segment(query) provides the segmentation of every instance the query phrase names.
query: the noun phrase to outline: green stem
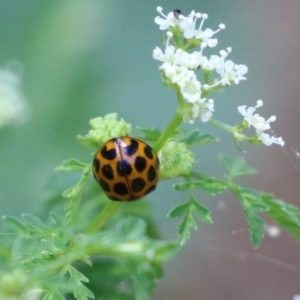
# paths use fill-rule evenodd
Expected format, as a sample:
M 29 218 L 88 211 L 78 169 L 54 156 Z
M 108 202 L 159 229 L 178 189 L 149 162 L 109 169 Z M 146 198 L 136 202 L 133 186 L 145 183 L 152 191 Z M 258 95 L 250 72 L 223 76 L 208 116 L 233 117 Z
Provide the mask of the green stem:
M 236 128 L 232 126 L 230 126 L 221 122 L 218 121 L 214 119 L 210 119 L 209 122 L 214 125 L 225 130 L 226 131 L 232 133 L 232 134 L 236 132 Z
M 99 231 L 111 217 L 121 206 L 124 203 L 120 202 L 115 202 L 111 201 L 105 206 L 99 214 L 90 225 L 86 231 L 85 233 L 89 234 L 92 233 Z
M 165 143 L 173 133 L 178 126 L 179 126 L 182 121 L 182 115 L 178 112 L 176 112 L 172 119 L 164 131 L 160 136 L 153 147 L 153 149 L 157 152 L 163 147 Z
M 163 147 L 165 143 L 173 133 L 183 120 L 182 114 L 181 112 L 184 108 L 185 104 L 184 100 L 180 92 L 176 91 L 177 95 L 179 107 L 175 114 L 171 120 L 168 125 L 160 136 L 159 138 L 154 145 L 153 149 L 157 152 Z

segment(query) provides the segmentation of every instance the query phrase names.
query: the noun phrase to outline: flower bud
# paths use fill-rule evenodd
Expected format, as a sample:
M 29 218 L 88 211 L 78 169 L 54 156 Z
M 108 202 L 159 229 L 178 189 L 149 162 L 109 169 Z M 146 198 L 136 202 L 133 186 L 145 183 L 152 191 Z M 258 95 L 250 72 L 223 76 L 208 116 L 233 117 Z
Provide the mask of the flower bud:
M 89 132 L 87 138 L 89 138 L 95 142 L 99 144 L 101 144 L 112 138 L 118 137 L 130 134 L 131 130 L 131 125 L 127 123 L 122 119 L 118 121 L 117 118 L 118 117 L 116 113 L 110 113 L 112 114 L 108 114 L 104 117 L 100 117 L 93 119 L 90 120 L 90 124 L 92 128 Z
M 160 177 L 166 177 L 170 178 L 189 174 L 195 161 L 194 158 L 193 153 L 187 148 L 186 144 L 182 143 L 170 142 L 165 145 L 159 153 L 160 165 Z

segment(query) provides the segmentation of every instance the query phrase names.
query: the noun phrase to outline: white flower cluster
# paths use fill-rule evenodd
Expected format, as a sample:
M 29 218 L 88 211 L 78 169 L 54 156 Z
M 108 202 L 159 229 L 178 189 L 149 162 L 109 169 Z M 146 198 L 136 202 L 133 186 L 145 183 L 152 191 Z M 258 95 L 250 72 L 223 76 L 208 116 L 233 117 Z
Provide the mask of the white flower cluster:
M 248 123 L 248 127 L 252 126 L 255 128 L 257 136 L 260 141 L 267 146 L 269 146 L 273 144 L 278 144 L 282 146 L 284 146 L 285 143 L 281 137 L 276 138 L 278 137 L 271 136 L 263 131 L 269 130 L 271 129 L 270 124 L 270 123 L 275 121 L 276 120 L 276 116 L 272 116 L 267 120 L 266 120 L 258 114 L 254 114 L 257 108 L 263 106 L 263 101 L 258 99 L 256 107 L 248 107 L 247 109 L 246 105 L 240 106 L 238 108 L 239 113 L 243 116 L 245 121 Z
M 192 105 L 191 122 L 196 118 L 200 118 L 204 122 L 208 121 L 211 117 L 214 110 L 214 99 L 202 98 L 203 90 L 207 90 L 219 86 L 237 84 L 242 80 L 246 79 L 244 76 L 248 70 L 247 66 L 235 64 L 230 60 L 225 60 L 232 48 L 220 51 L 219 55 L 213 55 L 209 58 L 203 55 L 203 50 L 207 47 L 215 47 L 218 41 L 214 36 L 216 33 L 225 28 L 225 24 L 220 24 L 218 29 L 214 31 L 211 28 L 203 29 L 204 21 L 208 18 L 207 14 L 196 13 L 194 10 L 187 16 L 183 16 L 179 10 L 175 10 L 166 15 L 162 14 L 162 8 L 158 6 L 157 10 L 161 16 L 156 16 L 155 21 L 159 26 L 160 30 L 167 30 L 167 39 L 164 51 L 157 47 L 153 50 L 153 58 L 162 62 L 160 69 L 163 73 L 166 79 L 172 84 L 177 86 L 184 100 Z M 195 71 L 201 68 L 204 74 L 216 72 L 218 77 L 210 85 L 206 83 L 202 84 L 197 78 Z M 179 47 L 171 44 L 172 38 L 176 44 L 173 36 L 175 31 L 180 32 L 186 43 Z M 199 51 L 195 51 L 191 53 L 184 50 L 191 41 L 195 44 L 199 46 Z M 199 26 L 196 25 L 198 20 L 201 20 Z

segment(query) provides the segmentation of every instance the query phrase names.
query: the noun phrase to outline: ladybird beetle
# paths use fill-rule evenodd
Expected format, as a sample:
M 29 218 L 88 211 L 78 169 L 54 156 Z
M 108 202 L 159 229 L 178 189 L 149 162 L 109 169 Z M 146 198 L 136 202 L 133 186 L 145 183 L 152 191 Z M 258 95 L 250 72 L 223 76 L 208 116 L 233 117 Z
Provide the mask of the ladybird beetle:
M 155 189 L 158 181 L 159 173 L 159 160 L 153 149 L 143 141 L 127 136 L 121 136 L 123 137 L 113 138 L 108 141 L 99 149 L 94 158 L 93 163 L 93 176 L 100 185 L 105 193 L 111 200 L 120 201 L 131 201 L 139 199 L 143 197 Z

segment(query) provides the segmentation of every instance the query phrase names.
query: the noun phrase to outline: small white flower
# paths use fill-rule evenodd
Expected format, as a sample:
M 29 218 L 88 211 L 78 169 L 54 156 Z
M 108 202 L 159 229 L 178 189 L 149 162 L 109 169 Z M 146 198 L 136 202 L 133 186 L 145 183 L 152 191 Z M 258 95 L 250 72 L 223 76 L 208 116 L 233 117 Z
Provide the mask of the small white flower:
M 179 87 L 182 95 L 185 100 L 190 103 L 194 103 L 201 98 L 201 84 L 197 79 L 196 75 L 191 71 L 186 72 L 186 76 L 182 81 L 178 82 Z
M 261 132 L 259 136 L 258 134 L 258 140 L 262 140 L 260 141 L 267 146 L 269 146 L 273 144 L 278 144 L 282 146 L 284 146 L 285 143 L 281 137 L 277 138 L 278 137 L 270 136 L 269 134 Z
M 192 53 L 187 53 L 189 52 L 182 51 L 180 55 L 178 55 L 177 60 L 178 58 L 177 63 L 180 65 L 186 66 L 189 69 L 194 69 L 198 68 L 201 62 L 202 56 L 199 51 L 196 51 Z
M 217 44 L 217 40 L 216 38 L 212 38 L 216 33 L 223 29 L 225 29 L 225 25 L 224 24 L 220 24 L 218 30 L 214 31 L 213 30 L 208 28 L 204 30 L 202 30 L 203 25 L 206 18 L 207 20 L 208 16 L 207 14 L 194 13 L 196 12 L 192 11 L 191 14 L 186 17 L 184 17 L 182 21 L 179 26 L 180 26 L 184 33 L 184 37 L 187 39 L 194 38 L 199 39 L 209 47 L 215 47 Z M 197 30 L 196 28 L 197 19 L 199 19 L 202 18 L 201 22 L 198 28 Z
M 175 62 L 176 57 L 175 53 L 176 49 L 174 46 L 166 46 L 164 54 L 163 51 L 158 47 L 156 47 L 153 51 L 153 58 L 160 61 L 164 62 L 168 62 L 173 63 Z
M 223 57 L 217 55 L 213 55 L 209 58 L 211 59 L 206 59 L 208 58 L 203 56 L 202 62 L 201 60 L 200 65 L 201 66 L 203 70 L 212 71 L 218 68 L 220 68 L 224 61 Z
M 186 79 L 188 76 L 188 70 L 186 67 L 182 66 L 175 65 L 168 62 L 166 62 L 162 64 L 159 69 L 163 71 L 165 75 L 173 84 L 178 84 L 179 86 L 179 83 L 188 80 Z
M 207 122 L 211 117 L 214 110 L 214 103 L 213 99 L 209 99 L 203 98 L 204 99 L 200 99 L 193 104 L 192 112 L 192 116 L 194 119 L 199 118 L 203 121 L 201 122 Z
M 188 16 L 183 18 L 179 26 L 183 30 L 184 34 L 184 37 L 187 39 L 194 37 L 195 33 L 195 28 L 197 19 L 201 18 L 201 13 L 195 13 L 194 9 Z
M 162 9 L 161 7 L 157 7 L 157 11 L 162 15 L 160 16 L 158 16 L 154 19 L 155 23 L 159 25 L 159 29 L 162 30 L 166 30 L 170 27 L 175 27 L 175 26 L 180 24 L 181 20 L 181 15 L 180 15 L 177 17 L 175 16 L 173 11 L 169 13 L 167 14 L 169 15 L 165 15 L 162 13 Z
M 258 114 L 253 114 L 256 110 L 256 108 L 263 106 L 263 101 L 258 99 L 256 107 L 250 107 L 246 108 L 246 106 L 240 106 L 238 107 L 238 111 L 244 116 L 244 120 L 246 120 L 249 128 L 251 125 L 257 130 L 265 131 L 270 129 L 270 123 L 276 121 L 276 117 L 275 116 L 271 116 L 268 120 L 266 120 Z
M 285 143 L 281 137 L 278 138 L 270 135 L 266 133 L 263 132 L 271 129 L 270 124 L 272 122 L 276 121 L 276 117 L 275 116 L 271 116 L 268 120 L 266 120 L 258 114 L 253 114 L 256 110 L 256 108 L 263 106 L 263 101 L 258 99 L 256 107 L 252 107 L 240 106 L 239 105 L 238 110 L 243 117 L 244 115 L 244 120 L 247 121 L 249 128 L 251 125 L 255 128 L 257 136 L 260 141 L 267 146 L 274 144 L 278 144 L 282 146 L 284 146 Z
M 237 84 L 242 80 L 246 80 L 246 77 L 243 76 L 248 72 L 248 69 L 246 65 L 242 65 L 234 64 L 232 60 L 227 60 L 222 66 L 216 69 L 216 72 L 221 75 L 221 82 L 223 86 L 226 85 L 230 85 L 233 81 L 236 85 Z

